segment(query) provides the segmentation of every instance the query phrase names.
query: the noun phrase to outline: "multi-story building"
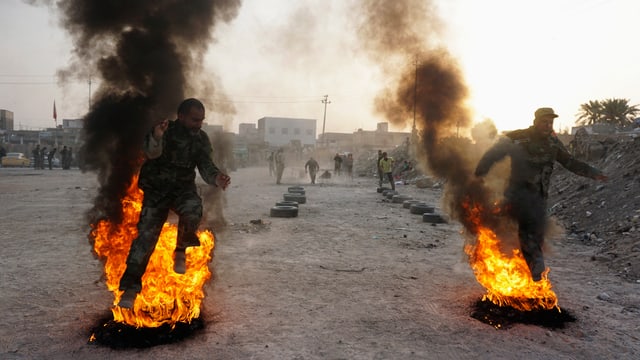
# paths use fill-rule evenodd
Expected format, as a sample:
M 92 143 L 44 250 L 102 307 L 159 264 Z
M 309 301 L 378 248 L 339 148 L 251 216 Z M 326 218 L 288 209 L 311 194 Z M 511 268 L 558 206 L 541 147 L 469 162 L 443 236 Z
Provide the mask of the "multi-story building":
M 316 145 L 316 119 L 310 119 L 273 117 L 264 117 L 258 120 L 258 132 L 260 137 L 271 146 L 283 146 L 291 144 L 299 144 L 304 147 L 311 147 Z
M 8 110 L 0 109 L 0 130 L 8 130 L 10 131 L 14 129 L 14 119 L 13 112 Z

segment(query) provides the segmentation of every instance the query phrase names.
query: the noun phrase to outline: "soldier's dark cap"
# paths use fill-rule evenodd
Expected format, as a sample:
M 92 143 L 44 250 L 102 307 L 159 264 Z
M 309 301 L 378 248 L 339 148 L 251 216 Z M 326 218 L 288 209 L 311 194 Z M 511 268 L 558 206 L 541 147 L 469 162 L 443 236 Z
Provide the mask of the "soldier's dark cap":
M 553 109 L 549 107 L 542 107 L 544 108 L 539 108 L 534 112 L 535 118 L 533 119 L 538 119 L 543 117 L 546 116 L 550 115 L 554 118 L 558 117 L 557 113 L 556 115 Z

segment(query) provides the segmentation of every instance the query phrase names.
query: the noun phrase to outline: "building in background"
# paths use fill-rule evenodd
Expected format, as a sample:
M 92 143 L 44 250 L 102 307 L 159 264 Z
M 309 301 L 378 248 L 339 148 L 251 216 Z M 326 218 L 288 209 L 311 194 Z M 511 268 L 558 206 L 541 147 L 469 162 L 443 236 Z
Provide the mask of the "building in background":
M 316 143 L 316 119 L 311 119 L 272 117 L 264 117 L 258 120 L 258 136 L 271 147 L 287 146 L 293 144 L 298 144 L 303 147 L 315 147 Z
M 14 129 L 14 116 L 13 112 L 8 110 L 2 109 L 0 109 L 0 130 L 8 130 L 10 131 Z

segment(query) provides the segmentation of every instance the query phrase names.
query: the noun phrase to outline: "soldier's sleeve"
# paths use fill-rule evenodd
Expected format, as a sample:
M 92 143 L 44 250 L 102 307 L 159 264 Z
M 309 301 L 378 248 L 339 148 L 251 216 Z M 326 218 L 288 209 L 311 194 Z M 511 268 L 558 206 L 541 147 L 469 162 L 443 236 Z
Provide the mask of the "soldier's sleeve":
M 163 143 L 163 137 L 158 141 L 153 137 L 152 132 L 148 132 L 144 139 L 143 146 L 143 151 L 148 159 L 154 159 L 159 157 L 162 155 Z
M 557 152 L 556 159 L 560 164 L 568 170 L 578 175 L 591 178 L 594 178 L 602 174 L 602 172 L 586 163 L 579 160 L 572 156 L 560 141 L 560 140 L 554 137 L 553 139 L 554 145 L 558 150 Z
M 217 166 L 213 163 L 212 156 L 212 147 L 209 139 L 205 132 L 201 132 L 202 139 L 200 152 L 198 150 L 198 158 L 196 161 L 197 167 L 202 178 L 208 184 L 215 185 L 217 175 L 221 172 Z
M 502 137 L 499 141 L 486 151 L 478 163 L 475 172 L 475 176 L 485 176 L 489 171 L 494 164 L 504 158 L 509 152 L 510 147 L 513 146 L 513 141 L 507 137 Z

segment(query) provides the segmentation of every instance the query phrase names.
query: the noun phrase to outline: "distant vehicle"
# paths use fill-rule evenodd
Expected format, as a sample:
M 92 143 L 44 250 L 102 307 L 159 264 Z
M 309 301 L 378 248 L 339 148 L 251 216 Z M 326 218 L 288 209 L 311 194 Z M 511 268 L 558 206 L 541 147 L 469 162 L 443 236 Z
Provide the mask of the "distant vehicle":
M 25 157 L 24 153 L 17 153 L 11 152 L 2 158 L 2 167 L 30 167 L 30 158 Z

